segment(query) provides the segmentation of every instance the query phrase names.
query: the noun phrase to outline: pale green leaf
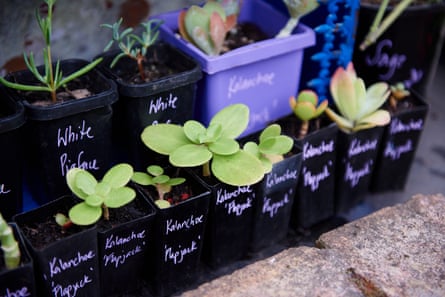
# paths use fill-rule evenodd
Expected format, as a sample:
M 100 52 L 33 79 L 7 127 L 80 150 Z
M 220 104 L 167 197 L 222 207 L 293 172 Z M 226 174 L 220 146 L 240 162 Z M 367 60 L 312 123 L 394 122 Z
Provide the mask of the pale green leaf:
M 236 138 L 244 132 L 247 127 L 249 120 L 249 109 L 246 105 L 242 104 L 235 104 L 227 106 L 214 115 L 209 124 L 220 124 L 222 128 L 222 132 L 221 137 L 232 138 Z
M 89 194 L 85 193 L 82 189 L 78 188 L 76 184 L 76 174 L 84 169 L 77 168 L 73 168 L 69 170 L 66 175 L 66 181 L 69 188 L 72 192 L 73 194 L 79 198 L 83 199 L 87 198 Z
M 72 207 L 69 211 L 69 215 L 70 219 L 74 224 L 84 226 L 93 224 L 97 222 L 100 218 L 102 214 L 102 208 L 100 207 L 92 207 L 87 204 L 83 202 Z
M 292 138 L 289 137 L 284 135 L 279 135 L 279 136 L 266 139 L 265 141 L 260 142 L 259 147 L 260 152 L 264 154 L 279 155 L 283 155 L 289 152 L 292 148 L 294 143 Z
M 164 169 L 161 166 L 157 165 L 151 165 L 147 167 L 147 172 L 152 175 L 155 176 L 162 175 L 164 173 Z
M 191 142 L 198 144 L 201 143 L 200 138 L 201 136 L 206 134 L 206 129 L 200 122 L 193 120 L 189 120 L 185 122 L 184 127 L 184 132 L 187 137 L 191 140 Z
M 268 138 L 277 136 L 281 134 L 281 126 L 277 124 L 272 124 L 268 126 L 260 133 L 259 140 L 261 142 Z
M 102 204 L 104 200 L 102 196 L 95 194 L 89 196 L 85 199 L 85 203 L 92 207 L 100 207 Z
M 131 180 L 136 183 L 140 185 L 146 186 L 154 184 L 151 176 L 143 172 L 135 172 L 132 177 Z
M 108 184 L 113 188 L 118 188 L 126 185 L 130 180 L 133 175 L 133 169 L 131 165 L 123 163 L 114 166 L 107 171 L 102 180 L 103 182 Z
M 168 201 L 159 199 L 155 201 L 155 204 L 159 207 L 157 208 L 163 209 L 168 208 L 170 207 L 170 203 Z
M 178 148 L 170 155 L 169 160 L 172 165 L 178 167 L 193 167 L 202 165 L 209 161 L 212 157 L 212 154 L 205 145 L 187 144 L 189 145 L 184 145 Z
M 239 149 L 239 145 L 237 141 L 233 139 L 227 138 L 221 138 L 215 142 L 211 143 L 208 145 L 208 149 L 212 152 L 216 154 L 224 155 L 228 155 L 236 153 Z
M 75 178 L 75 183 L 76 187 L 85 193 L 89 195 L 93 194 L 95 192 L 96 184 L 97 186 L 97 181 L 93 175 L 87 171 L 83 170 L 80 170 L 76 173 Z
M 143 142 L 147 147 L 156 152 L 163 155 L 169 155 L 175 150 L 179 147 L 188 144 L 192 143 L 187 137 L 184 132 L 182 127 L 178 125 L 170 124 L 160 124 L 156 125 L 151 125 L 145 128 L 141 136 Z
M 132 188 L 128 187 L 120 187 L 122 188 L 113 189 L 107 197 L 105 197 L 104 203 L 107 207 L 112 208 L 118 208 L 123 206 L 129 203 L 136 197 L 136 193 Z

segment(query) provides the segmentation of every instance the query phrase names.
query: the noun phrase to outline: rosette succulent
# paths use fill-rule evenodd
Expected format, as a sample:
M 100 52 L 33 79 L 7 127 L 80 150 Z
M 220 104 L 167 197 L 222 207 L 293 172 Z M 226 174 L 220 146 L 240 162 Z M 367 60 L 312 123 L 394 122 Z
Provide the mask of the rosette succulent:
M 21 255 L 18 243 L 14 236 L 13 230 L 8 224 L 0 213 L 0 238 L 1 248 L 3 252 L 3 257 L 5 265 L 7 269 L 12 269 L 18 267 L 20 263 Z
M 361 78 L 357 77 L 355 70 L 351 61 L 346 69 L 339 67 L 335 72 L 331 80 L 330 87 L 331 94 L 335 104 L 340 114 L 328 107 L 325 112 L 338 126 L 341 130 L 347 133 L 352 133 L 360 130 L 388 124 L 390 120 L 390 116 L 389 112 L 380 108 L 387 99 L 390 93 L 389 85 L 384 82 L 379 82 L 372 85 L 366 89 L 364 82 Z
M 207 54 L 213 56 L 219 55 L 223 47 L 223 45 L 227 32 L 233 28 L 236 24 L 239 11 L 239 5 L 238 0 L 209 0 L 202 6 L 192 5 L 186 10 L 180 12 L 178 19 L 178 24 L 179 32 L 183 38 L 193 44 Z

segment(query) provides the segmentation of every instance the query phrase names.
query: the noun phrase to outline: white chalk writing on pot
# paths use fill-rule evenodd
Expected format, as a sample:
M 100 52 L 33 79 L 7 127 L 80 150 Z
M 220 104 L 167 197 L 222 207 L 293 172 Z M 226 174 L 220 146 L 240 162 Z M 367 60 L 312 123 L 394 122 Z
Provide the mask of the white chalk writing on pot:
M 96 256 L 94 252 L 92 251 L 88 251 L 87 253 L 83 254 L 82 255 L 79 251 L 74 257 L 65 260 L 60 258 L 54 257 L 50 260 L 49 264 L 50 272 L 50 276 L 51 278 L 56 275 L 71 268 L 76 267 L 80 264 L 84 262 L 87 262 L 91 260 Z
M 53 296 L 59 297 L 75 297 L 77 294 L 78 290 L 79 290 L 83 288 L 88 284 L 93 282 L 92 281 L 89 277 L 88 275 L 84 275 L 82 279 L 75 282 L 67 286 L 63 286 L 54 282 L 52 282 L 52 288 Z
M 266 179 L 266 188 L 270 188 L 281 183 L 283 183 L 289 180 L 296 180 L 298 177 L 298 171 L 296 170 L 291 170 L 287 168 L 285 172 L 284 172 L 280 175 L 274 172 L 267 174 Z
M 120 247 L 120 251 L 111 251 L 111 253 L 104 254 L 103 258 L 104 262 L 104 266 L 112 265 L 116 268 L 125 263 L 127 259 L 128 259 L 142 252 L 143 250 L 141 245 L 145 245 L 146 229 L 139 232 L 131 231 L 131 233 L 125 236 L 119 236 L 112 234 L 106 238 L 105 245 L 105 250 L 111 249 L 115 247 Z M 136 246 L 133 245 L 129 248 L 125 246 L 137 240 Z
M 113 234 L 106 238 L 105 249 L 110 249 L 117 246 L 121 246 L 131 242 L 135 240 L 138 240 L 145 239 L 146 235 L 146 233 L 145 235 L 146 230 L 143 230 L 139 232 L 130 231 L 132 232 L 128 235 L 123 237 L 121 236 L 116 236 Z
M 370 174 L 371 174 L 371 167 L 373 163 L 373 160 L 367 160 L 369 161 L 365 162 L 362 168 L 353 168 L 349 162 L 346 165 L 346 169 L 344 177 L 345 182 L 350 182 L 351 188 L 353 188 L 358 185 L 359 181 L 364 177 Z
M 166 220 L 166 230 L 165 234 L 167 235 L 172 232 L 178 231 L 186 229 L 190 229 L 204 222 L 204 215 L 200 215 L 194 216 L 196 215 L 192 214 L 187 218 L 185 220 L 181 221 L 170 219 Z
M 377 43 L 376 50 L 373 57 L 370 57 L 368 54 L 366 57 L 366 62 L 368 66 L 376 66 L 380 68 L 387 68 L 387 71 L 383 74 L 378 77 L 382 80 L 390 80 L 398 68 L 402 67 L 407 58 L 406 59 L 406 55 L 394 53 L 392 56 L 389 52 L 390 52 L 392 48 L 392 41 L 388 39 L 384 39 Z
M 135 247 L 128 250 L 124 250 L 119 254 L 114 252 L 114 251 L 109 254 L 105 254 L 103 257 L 104 263 L 105 268 L 109 265 L 114 265 L 115 268 L 119 268 L 118 267 L 126 262 L 126 260 L 142 252 L 143 251 L 141 246 L 140 245 L 136 245 Z M 145 242 L 143 242 L 144 246 Z
M 8 190 L 5 184 L 0 184 L 0 195 L 5 194 L 7 194 L 11 192 L 11 190 Z
M 97 170 L 100 168 L 97 164 L 97 160 L 95 159 L 87 161 L 82 158 L 84 154 L 84 151 L 80 151 L 77 156 L 76 160 L 72 161 L 72 160 L 68 158 L 68 154 L 67 153 L 63 153 L 60 157 L 60 161 L 61 171 L 62 176 L 65 176 L 68 171 L 73 168 L 79 168 L 87 170 Z
M 411 119 L 407 122 L 404 122 L 399 119 L 395 118 L 391 121 L 390 128 L 390 134 L 393 135 L 398 133 L 414 131 L 419 131 L 423 129 L 423 119 Z
M 268 214 L 271 219 L 277 214 L 279 209 L 282 208 L 287 205 L 290 201 L 289 197 L 292 193 L 294 189 L 289 189 L 284 195 L 282 199 L 278 201 L 272 202 L 272 199 L 266 196 L 263 198 L 263 202 L 262 213 L 264 214 Z
M 85 120 L 83 120 L 81 125 L 78 126 L 77 129 L 70 125 L 68 127 L 64 128 L 58 128 L 57 145 L 58 147 L 65 146 L 65 147 L 72 143 L 78 142 L 87 139 L 92 139 L 95 137 L 92 133 L 92 128 L 88 126 L 86 126 L 86 124 Z
M 3 293 L 4 294 L 0 293 L 0 297 L 23 297 L 30 296 L 31 294 L 26 286 L 23 287 L 17 290 L 11 290 L 10 288 L 6 288 L 5 292 Z
M 387 157 L 393 160 L 397 160 L 398 159 L 404 154 L 409 152 L 413 150 L 413 144 L 411 139 L 408 139 L 405 143 L 400 145 L 396 146 L 391 142 L 389 141 L 386 145 L 385 149 L 384 150 L 384 157 Z
M 353 139 L 348 150 L 348 156 L 350 157 L 358 155 L 366 152 L 372 150 L 376 150 L 378 142 L 377 139 L 371 140 L 367 140 L 363 143 L 362 141 L 357 139 Z
M 252 201 L 253 201 L 252 197 L 246 197 L 245 201 L 240 203 L 234 200 L 240 195 L 243 194 L 251 194 L 253 197 L 255 194 L 252 189 L 249 184 L 249 186 L 240 186 L 236 189 L 232 191 L 227 191 L 227 189 L 217 189 L 217 198 L 216 205 L 224 204 L 224 208 L 226 208 L 229 215 L 234 214 L 237 216 L 241 216 L 244 212 L 246 210 L 252 207 Z
M 228 94 L 227 95 L 229 99 L 235 94 L 240 91 L 244 91 L 255 87 L 262 84 L 269 85 L 274 85 L 275 72 L 265 73 L 258 72 L 257 74 L 249 77 L 246 77 L 235 75 L 229 78 Z
M 170 93 L 167 98 L 158 97 L 160 98 L 150 100 L 150 103 L 148 113 L 151 114 L 155 114 L 159 112 L 164 111 L 168 109 L 173 109 L 173 110 L 177 108 L 177 103 L 178 97 Z
M 334 151 L 334 140 L 330 140 L 329 142 L 325 142 L 324 139 L 318 146 L 314 146 L 310 143 L 306 142 L 303 147 L 303 160 L 306 160 L 316 156 L 320 156 L 326 153 L 329 153 Z
M 314 192 L 319 188 L 321 182 L 327 179 L 331 174 L 331 173 L 328 167 L 333 168 L 333 163 L 330 159 L 326 164 L 324 164 L 321 170 L 322 171 L 316 172 L 311 171 L 305 166 L 304 165 L 302 170 L 303 178 L 303 183 L 304 187 L 310 187 L 311 191 Z
M 193 253 L 198 250 L 198 245 L 196 241 L 192 240 L 190 244 L 188 246 L 184 246 L 178 245 L 177 247 L 173 247 L 166 245 L 164 247 L 165 254 L 164 255 L 164 262 L 172 261 L 173 264 L 179 264 L 183 262 L 184 258 L 188 255 Z M 200 236 L 197 238 L 200 239 Z

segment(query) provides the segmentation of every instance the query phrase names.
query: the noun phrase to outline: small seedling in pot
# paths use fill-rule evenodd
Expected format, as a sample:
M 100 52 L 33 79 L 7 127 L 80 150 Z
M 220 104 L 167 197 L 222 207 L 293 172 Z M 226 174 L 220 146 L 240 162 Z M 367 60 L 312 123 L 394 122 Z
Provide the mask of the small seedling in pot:
M 352 133 L 364 129 L 372 128 L 376 126 L 384 126 L 390 122 L 390 115 L 387 110 L 379 109 L 388 98 L 390 91 L 387 83 L 383 82 L 379 82 L 372 85 L 366 89 L 364 82 L 361 78 L 357 77 L 351 61 L 346 69 L 339 67 L 335 72 L 331 80 L 330 89 L 334 102 L 341 116 L 328 107 L 325 112 L 337 124 L 339 128 L 346 133 Z
M 160 166 L 156 165 L 152 165 L 147 167 L 147 172 L 134 172 L 131 180 L 136 183 L 143 186 L 155 186 L 158 194 L 158 198 L 154 203 L 160 208 L 167 208 L 171 206 L 170 202 L 164 199 L 166 193 L 169 193 L 172 189 L 172 187 L 184 183 L 186 179 L 181 177 L 170 178 L 169 176 L 164 173 L 164 169 Z
M 399 102 L 403 100 L 410 95 L 410 91 L 406 89 L 404 84 L 400 82 L 390 86 L 391 93 L 389 97 L 389 103 L 392 110 L 395 111 L 397 108 Z
M 135 190 L 127 186 L 133 175 L 133 168 L 128 164 L 123 163 L 114 166 L 106 172 L 102 180 L 98 181 L 91 173 L 83 169 L 77 168 L 73 168 L 68 171 L 66 178 L 68 186 L 74 195 L 83 200 L 83 201 L 73 206 L 69 211 L 69 218 L 71 222 L 77 225 L 90 225 L 96 223 L 102 216 L 104 220 L 109 220 L 109 208 L 119 208 L 131 202 L 136 196 Z
M 14 236 L 13 230 L 8 224 L 0 213 L 0 236 L 1 248 L 3 251 L 3 256 L 6 268 L 11 269 L 18 267 L 20 263 L 21 255 L 18 243 Z
M 296 99 L 293 95 L 289 100 L 291 108 L 296 117 L 300 119 L 302 123 L 300 129 L 298 137 L 300 139 L 306 136 L 309 129 L 309 124 L 310 120 L 317 119 L 326 109 L 328 105 L 328 100 L 326 99 L 319 103 L 319 99 L 317 94 L 310 90 L 302 90 L 298 95 Z M 318 121 L 317 122 L 317 126 L 319 126 Z
M 319 5 L 319 2 L 316 0 L 282 0 L 285 4 L 290 15 L 288 22 L 286 24 L 280 31 L 276 36 L 276 38 L 286 37 L 291 35 L 294 28 L 298 25 L 300 18 L 316 9 Z
M 292 138 L 285 135 L 281 135 L 281 126 L 277 124 L 272 124 L 265 128 L 261 133 L 259 137 L 259 142 L 258 144 L 252 141 L 247 142 L 243 147 L 245 151 L 249 152 L 258 158 L 262 162 L 264 169 L 265 173 L 269 173 L 272 169 L 273 165 L 274 164 L 283 160 L 284 159 L 284 155 L 291 151 L 294 143 Z
M 44 67 L 44 74 L 40 73 L 36 66 L 33 53 L 28 56 L 24 53 L 24 59 L 28 69 L 41 84 L 35 85 L 26 85 L 9 81 L 0 76 L 0 82 L 8 87 L 24 91 L 40 91 L 49 92 L 51 96 L 51 100 L 54 104 L 57 100 L 57 91 L 62 87 L 66 88 L 67 84 L 71 81 L 83 75 L 91 70 L 102 61 L 102 57 L 95 60 L 78 70 L 65 77 L 64 77 L 59 65 L 61 61 L 57 61 L 54 68 L 52 61 L 51 41 L 52 37 L 52 17 L 54 6 L 56 0 L 44 0 L 48 7 L 48 12 L 46 17 L 42 17 L 37 10 L 36 13 L 36 17 L 45 42 L 45 48 L 43 49 Z M 85 90 L 66 90 L 69 94 L 76 98 L 82 98 L 87 96 L 90 94 Z
M 127 28 L 120 33 L 120 27 L 123 20 L 122 18 L 112 25 L 108 24 L 102 24 L 103 27 L 108 28 L 112 30 L 112 39 L 105 47 L 104 51 L 108 51 L 116 42 L 121 52 L 115 56 L 111 63 L 110 67 L 113 68 L 120 59 L 126 56 L 136 61 L 139 74 L 142 80 L 145 82 L 146 78 L 143 64 L 146 60 L 147 49 L 156 42 L 159 36 L 159 28 L 162 22 L 156 18 L 140 24 L 144 29 L 140 36 L 133 33 L 133 28 Z
M 251 185 L 261 180 L 264 175 L 263 167 L 260 161 L 253 155 L 241 149 L 237 139 L 247 127 L 249 119 L 249 108 L 243 104 L 234 104 L 226 107 L 218 112 L 211 120 L 207 127 L 194 120 L 187 121 L 183 126 L 174 124 L 160 124 L 147 126 L 142 133 L 141 137 L 144 144 L 152 150 L 160 154 L 169 156 L 169 162 L 175 167 L 189 167 L 202 166 L 202 176 L 211 176 L 211 174 L 220 181 L 227 184 L 237 186 Z
M 221 53 L 227 33 L 236 25 L 239 12 L 239 0 L 208 0 L 203 7 L 195 5 L 190 6 L 187 10 L 181 11 L 178 18 L 178 24 L 179 32 L 184 39 L 193 44 L 207 54 L 215 57 Z

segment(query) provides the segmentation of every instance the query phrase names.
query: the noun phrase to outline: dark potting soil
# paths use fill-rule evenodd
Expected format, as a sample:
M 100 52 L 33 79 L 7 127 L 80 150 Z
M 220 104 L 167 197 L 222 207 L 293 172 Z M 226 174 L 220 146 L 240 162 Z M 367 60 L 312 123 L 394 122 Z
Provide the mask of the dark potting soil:
M 172 187 L 172 191 L 164 195 L 164 199 L 168 201 L 172 207 L 173 206 L 176 205 L 186 200 L 191 197 L 193 197 L 193 192 L 191 187 L 185 181 L 185 183 Z M 143 192 L 149 197 L 156 197 L 158 196 L 157 191 L 153 188 L 155 187 L 140 187 Z
M 245 23 L 240 23 L 236 25 L 236 27 L 228 32 L 225 41 L 223 45 L 223 50 L 221 54 L 225 53 L 231 50 L 247 45 L 260 41 L 265 40 L 269 38 L 256 24 L 247 22 Z

